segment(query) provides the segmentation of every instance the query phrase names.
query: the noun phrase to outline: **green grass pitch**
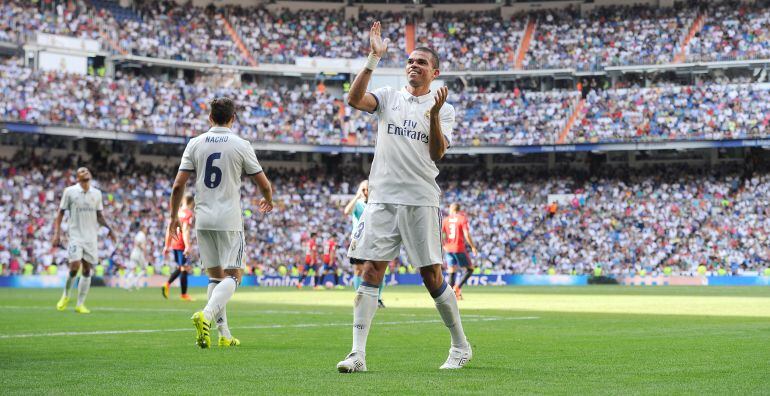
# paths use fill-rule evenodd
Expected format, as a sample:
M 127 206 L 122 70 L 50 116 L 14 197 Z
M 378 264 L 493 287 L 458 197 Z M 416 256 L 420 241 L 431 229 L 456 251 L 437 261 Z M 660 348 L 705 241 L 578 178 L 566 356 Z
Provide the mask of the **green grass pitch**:
M 367 356 L 368 373 L 338 374 L 334 366 L 351 348 L 352 290 L 319 291 L 270 288 L 240 288 L 227 308 L 232 333 L 242 341 L 242 347 L 201 350 L 194 346 L 194 332 L 189 316 L 203 305 L 205 289 L 192 290 L 197 302 L 180 302 L 178 289 L 172 289 L 172 298 L 164 301 L 156 288 L 137 292 L 93 287 L 87 304 L 94 313 L 77 316 L 70 307 L 65 313 L 54 310 L 60 290 L 0 289 L 0 394 L 356 394 L 484 394 L 770 394 L 770 288 L 664 287 L 627 287 L 597 286 L 577 288 L 481 288 L 467 287 L 460 305 L 466 332 L 474 348 L 474 358 L 465 369 L 450 372 L 437 370 L 448 354 L 449 337 L 427 293 L 419 287 L 386 287 L 383 298 L 389 308 L 378 310 L 370 335 Z

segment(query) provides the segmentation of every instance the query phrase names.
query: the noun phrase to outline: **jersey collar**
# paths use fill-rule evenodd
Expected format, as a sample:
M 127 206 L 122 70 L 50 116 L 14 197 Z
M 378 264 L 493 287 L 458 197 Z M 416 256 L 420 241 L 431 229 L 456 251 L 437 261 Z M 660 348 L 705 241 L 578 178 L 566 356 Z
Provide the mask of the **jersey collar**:
M 433 97 L 432 91 L 430 91 L 426 94 L 421 96 L 414 96 L 409 92 L 405 86 L 401 89 L 401 93 L 406 100 L 409 101 L 415 101 L 420 104 L 424 103 Z
M 226 127 L 214 126 L 215 127 L 211 127 L 208 132 L 217 133 L 233 133 L 231 129 Z

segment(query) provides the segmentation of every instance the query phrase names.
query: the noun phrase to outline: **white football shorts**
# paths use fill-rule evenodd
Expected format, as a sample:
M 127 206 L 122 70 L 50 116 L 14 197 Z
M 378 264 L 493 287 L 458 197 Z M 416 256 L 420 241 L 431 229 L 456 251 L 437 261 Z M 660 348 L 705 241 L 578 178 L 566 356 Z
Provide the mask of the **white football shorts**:
M 197 230 L 197 237 L 201 261 L 202 265 L 206 268 L 221 267 L 224 269 L 243 269 L 244 235 L 242 231 L 225 231 L 203 230 Z
M 89 243 L 78 241 L 70 241 L 68 248 L 68 256 L 69 262 L 79 261 L 82 260 L 87 262 L 92 265 L 98 264 L 98 251 L 96 243 Z
M 369 203 L 366 207 L 357 226 L 353 231 L 351 242 L 348 252 L 349 257 L 362 260 L 375 261 L 391 261 L 397 257 L 402 243 L 406 251 L 409 262 L 412 266 L 418 268 L 442 263 L 441 226 L 441 215 L 438 207 Z

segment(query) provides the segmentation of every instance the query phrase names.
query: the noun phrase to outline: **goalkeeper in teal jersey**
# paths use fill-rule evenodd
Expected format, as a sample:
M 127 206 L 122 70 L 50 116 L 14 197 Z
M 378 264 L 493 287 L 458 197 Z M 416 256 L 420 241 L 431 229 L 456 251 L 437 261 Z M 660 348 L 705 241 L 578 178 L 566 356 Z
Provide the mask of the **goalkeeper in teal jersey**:
M 362 216 L 365 209 L 368 198 L 368 181 L 364 180 L 359 186 L 356 194 L 346 206 L 344 209 L 344 214 L 351 216 L 352 224 L 353 226 L 352 233 L 360 232 L 359 227 L 359 221 Z M 350 258 L 350 262 L 353 268 L 353 287 L 356 291 L 362 282 L 362 266 L 365 261 L 352 258 Z M 384 279 L 379 288 L 378 299 L 378 304 L 379 308 L 385 308 L 385 307 L 382 301 L 382 293 L 385 283 Z

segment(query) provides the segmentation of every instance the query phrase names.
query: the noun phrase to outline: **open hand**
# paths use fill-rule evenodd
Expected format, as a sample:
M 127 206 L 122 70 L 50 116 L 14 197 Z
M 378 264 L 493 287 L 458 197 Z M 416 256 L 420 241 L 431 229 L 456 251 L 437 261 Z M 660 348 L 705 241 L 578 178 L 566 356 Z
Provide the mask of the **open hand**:
M 445 86 L 438 89 L 437 93 L 434 99 L 434 104 L 430 111 L 432 115 L 438 115 L 447 98 L 448 94 L 448 88 Z
M 387 38 L 383 40 L 381 36 L 381 25 L 379 21 L 375 21 L 372 26 L 370 32 L 370 44 L 371 52 L 380 58 L 387 52 L 387 48 L 389 41 Z

